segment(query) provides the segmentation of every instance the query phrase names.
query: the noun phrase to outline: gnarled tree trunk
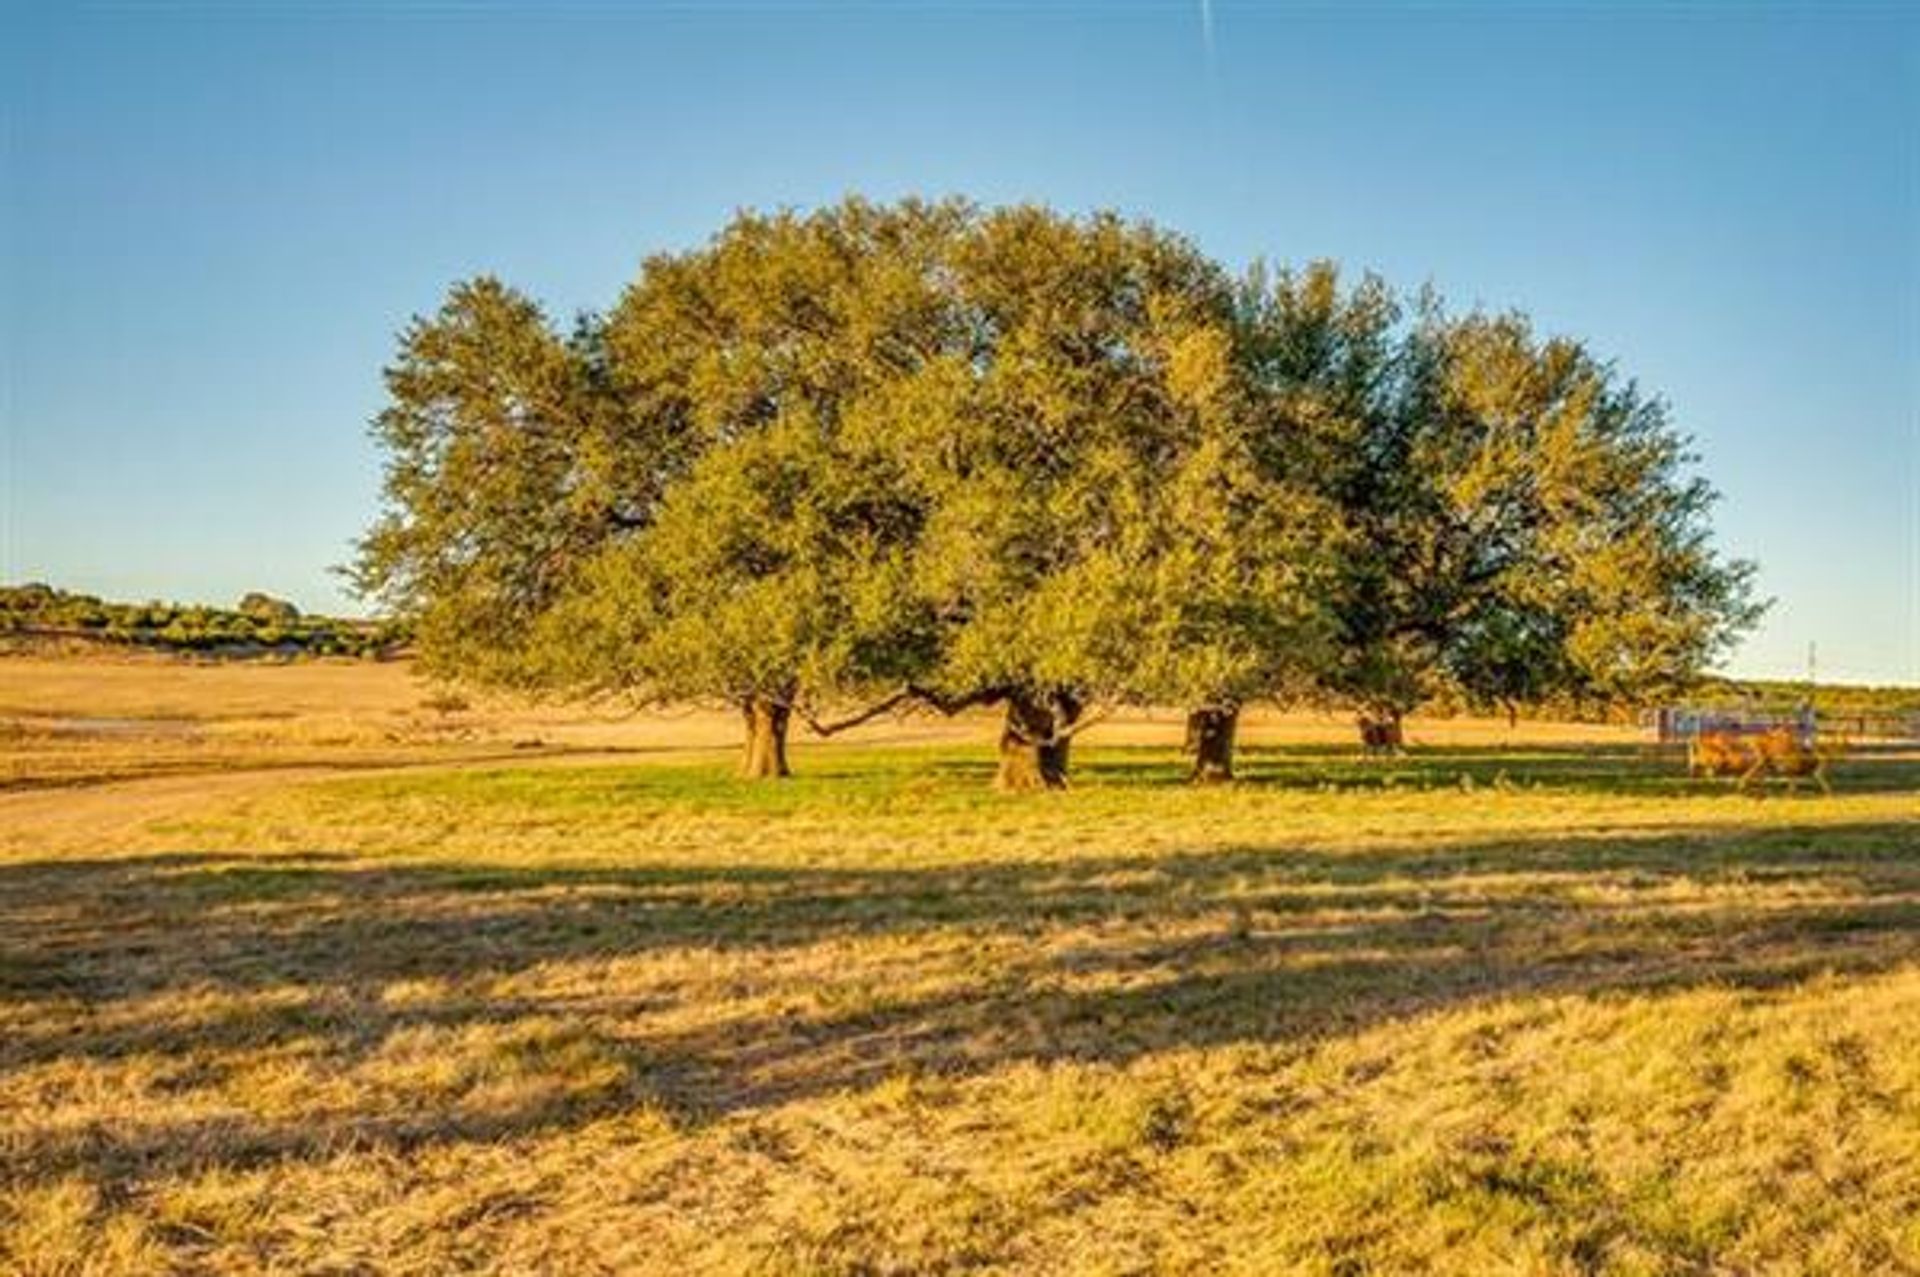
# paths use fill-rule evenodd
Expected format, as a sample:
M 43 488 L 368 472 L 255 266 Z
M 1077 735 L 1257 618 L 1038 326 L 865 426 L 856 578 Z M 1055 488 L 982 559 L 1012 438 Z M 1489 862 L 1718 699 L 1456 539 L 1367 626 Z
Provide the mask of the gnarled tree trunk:
M 790 775 L 786 752 L 787 737 L 791 711 L 790 706 L 762 697 L 752 697 L 742 702 L 746 736 L 740 771 L 743 777 L 751 779 L 784 778 Z
M 999 790 L 1015 792 L 1045 789 L 1064 789 L 1067 785 L 1071 738 L 1062 734 L 1078 716 L 1079 704 L 1071 697 L 1063 694 L 1052 697 L 1051 702 L 1019 693 L 1007 700 L 1006 717 L 999 743 L 999 762 L 994 785 Z
M 1368 754 L 1396 754 L 1402 751 L 1404 742 L 1401 712 L 1397 709 L 1377 709 L 1364 711 L 1357 717 L 1363 751 Z
M 1227 782 L 1233 780 L 1233 763 L 1238 715 L 1238 707 L 1208 707 L 1191 711 L 1187 717 L 1186 750 L 1194 757 L 1190 780 L 1198 784 Z

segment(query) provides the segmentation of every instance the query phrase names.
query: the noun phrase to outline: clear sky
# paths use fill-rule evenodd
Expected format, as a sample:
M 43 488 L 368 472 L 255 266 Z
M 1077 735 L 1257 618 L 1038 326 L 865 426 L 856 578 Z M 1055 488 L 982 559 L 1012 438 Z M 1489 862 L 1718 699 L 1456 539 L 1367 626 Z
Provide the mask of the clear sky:
M 5 113 L 0 300 L 6 390 L 0 573 L 121 597 L 227 601 L 258 587 L 318 610 L 353 608 L 330 574 L 374 509 L 379 465 L 365 433 L 396 331 L 461 276 L 491 271 L 539 296 L 555 316 L 608 305 L 648 252 L 698 243 L 735 209 L 912 193 L 1116 208 L 1179 228 L 1229 264 L 1331 257 L 1412 287 L 1430 280 L 1458 303 L 1527 309 L 1546 330 L 1580 335 L 1670 401 L 1725 498 L 1716 517 L 1725 549 L 1758 560 L 1775 610 L 1730 666 L 1740 674 L 1802 675 L 1813 642 L 1823 678 L 1920 683 L 1920 6 L 1299 6 L 1231 3 L 490 5 L 414 3 L 12 5 L 0 21 L 0 97 Z

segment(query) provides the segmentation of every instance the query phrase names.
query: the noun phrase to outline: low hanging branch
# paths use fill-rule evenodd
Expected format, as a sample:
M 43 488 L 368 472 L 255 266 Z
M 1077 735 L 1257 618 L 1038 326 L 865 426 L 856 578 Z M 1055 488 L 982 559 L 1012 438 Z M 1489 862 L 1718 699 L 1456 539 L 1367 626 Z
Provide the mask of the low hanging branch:
M 823 722 L 809 706 L 793 704 L 792 711 L 817 735 L 830 736 L 860 725 L 910 704 L 925 705 L 948 717 L 968 709 L 1004 700 L 1009 694 L 1005 688 L 994 688 L 948 697 L 932 689 L 908 684 L 879 701 L 843 719 Z M 1056 733 L 1046 741 L 1032 743 L 1046 744 L 1068 739 L 1078 726 L 1064 733 Z
M 918 698 L 914 688 L 906 687 L 878 702 L 846 718 L 831 722 L 822 722 L 810 708 L 798 705 L 795 710 L 811 731 L 820 736 L 831 736 L 870 721 Z
M 934 690 L 910 684 L 908 690 L 912 697 L 932 707 L 942 714 L 950 717 L 970 708 L 999 702 L 1011 695 L 1007 688 L 996 687 L 949 697 Z

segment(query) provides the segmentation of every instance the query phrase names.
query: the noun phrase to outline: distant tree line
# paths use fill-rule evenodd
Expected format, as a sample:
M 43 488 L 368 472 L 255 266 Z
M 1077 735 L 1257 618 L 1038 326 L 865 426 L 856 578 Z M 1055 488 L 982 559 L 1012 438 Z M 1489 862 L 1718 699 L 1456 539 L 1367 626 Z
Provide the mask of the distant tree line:
M 1830 683 L 1811 684 L 1804 680 L 1745 680 L 1707 674 L 1671 696 L 1651 697 L 1648 702 L 1583 700 L 1556 693 L 1534 701 L 1511 703 L 1473 700 L 1462 696 L 1457 688 L 1443 686 L 1419 704 L 1418 713 L 1435 718 L 1494 713 L 1514 720 L 1607 723 L 1636 722 L 1654 702 L 1706 709 L 1787 712 L 1809 704 L 1825 719 L 1904 717 L 1920 712 L 1920 688 Z
M 1779 709 L 1808 703 L 1822 714 L 1836 716 L 1900 716 L 1920 713 L 1920 687 L 1827 684 L 1782 680 L 1744 680 L 1710 677 L 1688 693 L 1687 702 L 1697 707 L 1735 709 L 1748 708 Z
M 1631 703 L 1684 689 L 1757 617 L 1748 566 L 1717 554 L 1706 521 L 1713 498 L 1662 404 L 1574 339 L 1539 336 L 1520 314 L 1451 313 L 1431 291 L 1406 297 L 1372 276 L 1346 281 L 1332 264 L 1231 275 L 1176 233 L 1107 213 L 1072 218 L 1041 207 L 852 200 L 812 213 L 740 214 L 697 250 L 650 257 L 611 310 L 559 331 L 533 300 L 489 277 L 464 282 L 402 333 L 374 434 L 386 457 L 383 512 L 359 546 L 357 584 L 416 627 L 422 659 L 440 675 L 543 692 L 725 701 L 743 714 L 748 776 L 784 776 L 791 724 L 828 734 L 886 712 L 1001 707 L 999 784 L 1012 789 L 1063 785 L 1074 736 L 1116 704 L 1184 706 L 1196 780 L 1229 778 L 1239 712 L 1254 702 L 1346 704 L 1370 743 L 1395 746 L 1407 710 L 1441 692 L 1478 704 Z
M 106 602 L 92 595 L 63 591 L 42 583 L 0 587 L 0 638 L 70 638 L 180 652 L 247 655 L 273 652 L 294 655 L 365 657 L 387 654 L 407 643 L 408 627 L 397 621 L 356 621 L 304 615 L 291 603 L 257 592 L 246 594 L 233 609 L 154 602 L 139 604 Z

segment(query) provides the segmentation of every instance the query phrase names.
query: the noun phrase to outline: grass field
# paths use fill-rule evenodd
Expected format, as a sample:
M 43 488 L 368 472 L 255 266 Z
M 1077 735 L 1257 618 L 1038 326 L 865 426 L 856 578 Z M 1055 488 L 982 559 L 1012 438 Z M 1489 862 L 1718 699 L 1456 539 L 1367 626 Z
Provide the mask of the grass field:
M 1088 733 L 1070 793 L 994 796 L 985 722 L 887 727 L 852 745 L 802 748 L 796 781 L 747 787 L 727 776 L 726 722 L 440 708 L 393 667 L 293 667 L 187 675 L 156 666 L 87 679 L 45 662 L 0 664 L 0 711 L 14 715 L 0 809 L 0 1272 L 225 1272 L 1920 1272 L 1920 755 L 1862 751 L 1837 767 L 1834 796 L 1737 796 L 1606 730 L 1415 723 L 1416 750 L 1393 762 L 1357 760 L 1334 722 L 1255 723 L 1239 786 L 1202 792 L 1181 784 L 1173 723 L 1135 720 Z

